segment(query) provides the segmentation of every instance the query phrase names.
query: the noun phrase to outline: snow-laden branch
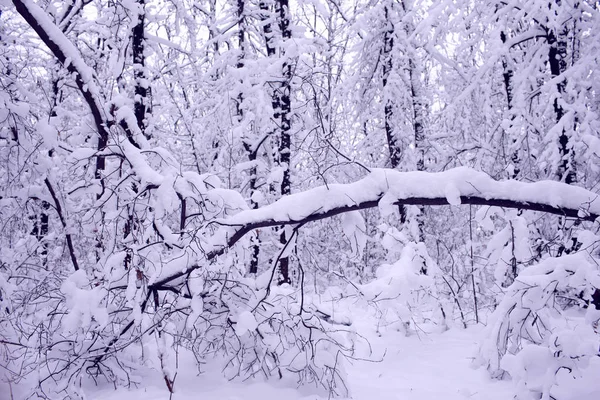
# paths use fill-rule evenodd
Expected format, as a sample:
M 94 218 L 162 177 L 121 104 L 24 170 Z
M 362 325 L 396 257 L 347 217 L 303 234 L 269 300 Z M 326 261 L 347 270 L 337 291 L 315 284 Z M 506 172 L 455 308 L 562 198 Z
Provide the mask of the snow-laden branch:
M 58 60 L 70 73 L 74 74 L 77 86 L 91 111 L 99 137 L 98 150 L 104 149 L 108 143 L 109 133 L 109 128 L 114 122 L 112 117 L 106 113 L 106 102 L 97 83 L 97 79 L 93 69 L 85 62 L 79 50 L 56 24 L 50 18 L 46 12 L 31 0 L 13 0 L 16 9 Z M 137 132 L 135 124 L 128 123 L 126 119 L 120 121 L 129 142 L 138 148 L 140 147 L 135 138 Z M 99 169 L 103 169 L 103 158 L 99 157 L 100 165 Z
M 75 81 L 81 93 L 91 110 L 99 136 L 99 148 L 104 148 L 108 139 L 108 128 L 99 89 L 95 80 L 93 69 L 86 64 L 79 51 L 60 29 L 52 21 L 45 11 L 30 0 L 13 0 L 16 9 L 63 66 L 71 73 L 75 74 Z
M 600 196 L 583 188 L 554 181 L 545 181 L 526 183 L 512 180 L 496 181 L 486 174 L 466 167 L 462 167 L 438 173 L 424 172 L 401 172 L 385 169 L 375 170 L 364 178 L 354 183 L 323 186 L 284 197 L 272 204 L 256 209 L 246 210 L 216 222 L 222 226 L 215 236 L 217 243 L 205 254 L 208 261 L 225 252 L 249 232 L 258 228 L 300 224 L 327 218 L 347 212 L 377 207 L 387 214 L 397 210 L 397 205 L 457 205 L 464 204 L 494 206 L 537 211 L 590 221 L 596 220 L 600 215 Z M 200 267 L 192 264 L 183 270 L 169 272 L 168 267 L 150 288 L 156 289 Z

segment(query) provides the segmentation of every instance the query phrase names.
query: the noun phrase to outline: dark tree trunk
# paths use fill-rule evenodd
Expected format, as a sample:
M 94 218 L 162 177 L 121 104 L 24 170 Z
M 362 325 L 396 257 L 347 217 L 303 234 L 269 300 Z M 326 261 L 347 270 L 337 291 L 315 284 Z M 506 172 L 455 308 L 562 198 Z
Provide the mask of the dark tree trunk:
M 49 230 L 49 218 L 48 211 L 50 207 L 50 203 L 46 201 L 41 201 L 42 210 L 36 215 L 29 218 L 34 219 L 31 235 L 36 237 L 42 248 L 40 255 L 41 255 L 42 266 L 47 269 L 47 262 L 48 246 L 45 240 L 43 240 L 47 237 Z
M 384 7 L 384 15 L 387 26 L 384 32 L 383 43 L 383 48 L 381 54 L 383 60 L 382 83 L 385 101 L 384 108 L 384 124 L 390 160 L 390 164 L 393 169 L 397 169 L 400 163 L 401 157 L 401 146 L 393 126 L 394 103 L 388 87 L 389 77 L 393 69 L 393 58 L 392 51 L 394 47 L 394 26 L 390 18 L 388 6 Z M 400 222 L 406 223 L 406 210 L 404 206 L 399 206 Z
M 416 167 L 417 171 L 425 171 L 425 133 L 426 107 L 421 88 L 420 78 L 414 62 L 409 59 L 409 73 L 411 89 L 411 93 L 413 112 L 413 124 L 416 158 Z M 419 208 L 419 214 L 417 218 L 419 241 L 424 243 L 425 208 L 421 205 Z
M 386 136 L 390 157 L 391 168 L 396 169 L 400 163 L 401 151 L 400 145 L 393 128 L 393 102 L 392 97 L 389 93 L 385 95 L 384 116 L 384 120 Z M 383 76 L 382 80 L 384 93 L 389 83 L 389 76 L 393 68 L 393 63 L 392 52 L 394 45 L 394 27 L 390 19 L 388 7 L 384 7 L 385 19 L 387 26 L 384 33 L 382 54 L 383 64 Z
M 147 130 L 147 115 L 150 111 L 149 106 L 148 91 L 147 87 L 148 83 L 145 74 L 145 58 L 144 54 L 145 44 L 145 29 L 144 25 L 145 19 L 145 0 L 137 0 L 138 7 L 137 22 L 132 31 L 133 66 L 134 70 L 135 86 L 135 99 L 134 110 L 139 130 L 148 140 L 152 137 Z
M 272 14 L 267 3 L 261 0 L 259 4 L 259 7 L 261 11 L 261 20 L 263 24 L 263 32 L 265 39 L 265 44 L 268 58 L 274 56 L 276 52 L 273 42 L 273 35 L 271 22 Z
M 509 63 L 508 56 L 503 56 L 502 59 L 503 74 L 502 74 L 507 103 L 507 108 L 512 122 L 515 118 L 512 113 L 513 105 L 513 81 L 514 72 Z M 512 162 L 513 170 L 510 177 L 513 179 L 518 179 L 520 171 L 520 153 L 517 146 L 518 138 L 512 136 L 511 142 L 514 149 L 510 157 Z M 505 32 L 501 30 L 500 35 L 502 43 L 506 44 L 508 38 Z
M 245 8 L 245 0 L 237 0 L 238 34 L 239 55 L 236 67 L 239 69 L 243 68 L 246 55 Z M 258 273 L 258 264 L 260 249 L 260 240 L 257 231 L 251 238 L 251 249 L 249 273 L 254 274 Z M 254 195 L 257 190 L 257 170 L 255 166 L 250 169 L 249 183 L 250 203 L 252 209 L 258 209 L 258 204 L 254 199 Z M 248 160 L 252 162 L 256 160 L 258 149 L 253 144 L 243 138 L 243 144 L 248 156 Z M 243 96 L 240 92 L 236 101 L 236 110 L 237 122 L 241 123 L 244 117 L 242 108 Z
M 276 124 L 274 135 L 275 142 L 273 158 L 276 165 L 283 169 L 283 175 L 278 195 L 283 196 L 291 193 L 290 165 L 291 157 L 291 123 L 290 119 L 291 109 L 290 87 L 292 71 L 290 61 L 286 60 L 283 64 L 281 78 L 274 85 L 272 97 L 273 118 Z M 276 0 L 274 14 L 265 1 L 260 1 L 259 6 L 261 14 L 267 57 L 275 57 L 277 50 L 275 46 L 272 24 L 274 17 L 282 39 L 283 44 L 279 49 L 280 56 L 285 57 L 285 44 L 291 37 L 288 0 Z M 291 283 L 289 271 L 289 257 L 281 257 L 277 267 L 279 271 L 279 284 Z M 285 232 L 281 227 L 279 231 L 279 241 L 283 246 L 287 243 Z M 259 149 L 253 149 L 255 153 Z M 271 189 L 275 192 L 275 188 Z
M 510 111 L 512 108 L 513 96 L 512 79 L 514 72 L 509 65 L 508 60 L 506 56 L 502 57 L 503 75 L 503 80 L 507 101 L 507 106 Z M 506 45 L 507 39 L 506 32 L 501 31 L 500 35 L 502 43 Z
M 286 60 L 283 64 L 282 69 L 282 79 L 277 89 L 274 94 L 275 101 L 273 102 L 279 107 L 274 109 L 274 118 L 277 122 L 279 126 L 277 163 L 283 170 L 283 175 L 280 190 L 282 196 L 289 195 L 291 191 L 290 169 L 291 153 L 291 123 L 290 119 L 291 109 L 291 86 L 292 71 L 290 61 Z M 277 13 L 278 23 L 284 45 L 291 37 L 288 0 L 277 0 Z M 287 283 L 291 283 L 289 271 L 289 257 L 281 257 L 279 263 L 279 267 L 280 277 L 279 284 Z M 287 242 L 285 231 L 282 229 L 280 235 L 280 243 L 284 246 Z M 285 47 L 280 50 L 281 56 L 285 56 Z
M 548 32 L 547 40 L 550 46 L 549 53 L 549 61 L 550 71 L 553 78 L 558 77 L 566 71 L 567 65 L 567 47 L 569 30 L 566 26 L 557 34 L 553 31 Z M 569 136 L 564 126 L 559 137 L 559 153 L 561 157 L 557 173 L 558 179 L 568 184 L 572 184 L 576 182 L 576 168 L 573 150 L 570 145 L 569 140 Z M 553 104 L 556 121 L 558 124 L 566 113 L 560 103 L 560 99 L 565 92 L 566 84 L 566 78 L 562 78 L 557 84 L 558 95 Z

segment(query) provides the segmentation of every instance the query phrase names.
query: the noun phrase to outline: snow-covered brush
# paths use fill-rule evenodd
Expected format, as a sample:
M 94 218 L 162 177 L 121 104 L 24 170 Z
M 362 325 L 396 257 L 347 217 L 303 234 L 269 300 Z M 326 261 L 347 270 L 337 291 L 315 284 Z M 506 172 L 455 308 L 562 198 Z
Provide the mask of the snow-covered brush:
M 439 173 L 400 173 L 396 171 L 379 170 L 353 184 L 322 187 L 286 197 L 270 205 L 249 211 L 238 192 L 219 188 L 218 179 L 187 172 L 178 174 L 163 157 L 154 158 L 155 152 L 141 151 L 124 142 L 120 156 L 116 145 L 113 152 L 127 163 L 109 163 L 107 171 L 115 171 L 115 180 L 105 180 L 113 191 L 106 191 L 97 201 L 84 190 L 71 193 L 71 200 L 87 206 L 81 211 L 71 210 L 78 248 L 97 248 L 92 253 L 79 255 L 79 268 L 72 273 L 73 265 L 61 252 L 48 254 L 47 261 L 31 271 L 22 269 L 37 245 L 26 227 L 20 229 L 23 245 L 3 252 L 6 275 L 18 277 L 19 286 L 5 284 L 1 292 L 12 294 L 6 301 L 10 308 L 3 318 L 3 344 L 11 358 L 9 365 L 20 372 L 12 377 L 17 380 L 37 371 L 50 371 L 37 382 L 39 390 L 69 391 L 82 372 L 129 385 L 130 359 L 146 336 L 158 331 L 169 335 L 168 325 L 178 327 L 171 336 L 180 337 L 186 315 L 191 312 L 212 325 L 209 351 L 237 354 L 232 367 L 250 377 L 257 372 L 278 375 L 277 368 L 296 372 L 302 382 L 316 381 L 332 390 L 339 391 L 338 355 L 351 353 L 351 348 L 337 338 L 340 327 L 335 328 L 318 313 L 306 311 L 297 295 L 275 296 L 275 292 L 268 293 L 275 269 L 269 269 L 270 279 L 257 285 L 245 280 L 244 259 L 245 235 L 256 228 L 289 225 L 296 232 L 303 224 L 352 211 L 373 207 L 397 210 L 392 204 L 489 202 L 577 215 L 582 204 L 590 208 L 587 215 L 596 215 L 598 206 L 593 193 L 554 182 L 524 183 L 495 181 L 483 174 L 465 168 Z M 241 346 L 233 322 L 251 303 L 257 326 Z M 62 243 L 64 232 L 54 227 L 47 243 Z M 209 329 L 203 328 L 179 341 L 192 343 Z M 93 229 L 94 215 L 100 213 L 103 219 L 102 234 Z M 560 194 L 550 201 L 539 198 L 538 190 Z M 76 173 L 81 153 L 77 151 L 69 159 Z M 323 362 L 323 357 L 333 355 L 335 362 Z M 57 265 L 52 269 L 45 270 L 44 265 Z M 19 205 L 19 198 L 8 204 Z M 278 345 L 272 340 L 280 334 Z M 255 306 L 263 300 L 263 308 Z M 433 185 L 421 185 L 424 180 Z
M 247 276 L 235 265 L 215 271 L 195 270 L 189 277 L 186 289 L 174 298 L 173 309 L 186 309 L 174 317 L 179 328 L 169 334 L 179 338 L 181 346 L 192 351 L 198 360 L 222 359 L 223 370 L 228 379 L 276 378 L 295 377 L 298 384 L 311 383 L 321 387 L 331 394 L 348 395 L 344 380 L 343 359 L 353 356 L 355 332 L 349 324 L 337 320 L 315 308 L 305 291 L 303 274 L 298 288 L 272 286 L 277 264 L 275 260 L 272 268 L 256 279 Z
M 335 322 L 314 310 L 304 308 L 302 296 L 299 291 L 282 288 L 277 288 L 264 300 L 260 301 L 253 313 L 246 311 L 237 314 L 234 328 L 238 341 L 235 346 L 225 353 L 232 354 L 226 366 L 226 376 L 252 377 L 258 374 L 268 377 L 274 375 L 280 378 L 291 374 L 295 376 L 298 384 L 314 383 L 334 395 L 347 396 L 348 392 L 344 377 L 344 358 L 352 356 L 354 347 L 349 338 L 354 331 L 347 326 Z
M 375 279 L 368 283 L 357 287 L 361 295 L 361 299 L 374 308 L 378 319 L 377 330 L 380 335 L 383 330 L 391 328 L 408 335 L 418 330 L 418 325 L 423 322 L 431 320 L 446 330 L 446 322 L 440 314 L 444 315 L 443 306 L 439 301 L 435 285 L 435 281 L 440 271 L 427 252 L 424 243 L 416 243 L 410 240 L 395 228 L 382 224 L 380 228 L 384 234 L 382 244 L 387 251 L 389 263 L 384 263 L 377 269 Z
M 484 340 L 479 351 L 478 362 L 486 367 L 494 377 L 503 377 L 507 372 L 517 384 L 521 398 L 530 398 L 531 393 L 538 393 L 544 399 L 562 399 L 566 395 L 573 396 L 576 392 L 584 396 L 586 388 L 595 387 L 584 383 L 595 378 L 600 370 L 600 332 L 597 327 L 600 316 L 600 306 L 594 296 L 600 288 L 600 271 L 598 267 L 598 258 L 582 252 L 555 258 L 548 258 L 523 270 L 506 292 L 504 298 L 491 316 L 483 336 Z M 594 236 L 587 231 L 588 235 L 580 234 L 580 239 L 584 236 Z

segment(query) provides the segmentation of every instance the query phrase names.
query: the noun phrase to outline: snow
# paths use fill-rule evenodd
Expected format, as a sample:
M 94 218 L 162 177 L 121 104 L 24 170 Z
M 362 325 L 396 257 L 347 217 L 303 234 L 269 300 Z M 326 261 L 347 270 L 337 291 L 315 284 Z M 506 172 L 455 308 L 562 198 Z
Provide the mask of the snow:
M 229 240 L 235 232 L 244 229 L 246 225 L 259 224 L 266 226 L 287 225 L 301 222 L 310 217 L 316 219 L 328 212 L 347 207 L 367 208 L 377 204 L 384 216 L 395 210 L 394 202 L 416 198 L 434 199 L 457 204 L 461 197 L 475 197 L 488 200 L 504 200 L 522 203 L 524 207 L 530 203 L 581 211 L 587 214 L 600 215 L 600 198 L 596 193 L 575 186 L 553 181 L 542 181 L 527 183 L 513 180 L 497 181 L 486 174 L 467 167 L 460 167 L 441 172 L 402 172 L 386 169 L 376 169 L 359 181 L 347 184 L 330 184 L 283 197 L 274 203 L 255 209 L 249 209 L 243 198 L 234 190 L 214 189 L 207 191 L 207 199 L 214 204 L 213 212 L 206 211 L 206 218 L 217 222 L 222 228 L 214 232 L 204 247 L 205 252 L 221 251 L 230 245 Z M 137 149 L 125 142 L 123 146 L 126 155 L 144 182 L 162 182 L 165 178 L 150 168 Z M 154 281 L 166 282 L 173 276 L 195 269 L 193 265 L 183 269 L 166 265 Z
M 342 227 L 344 234 L 349 241 L 351 246 L 352 254 L 354 257 L 358 258 L 362 257 L 363 251 L 367 242 L 366 227 L 365 222 L 360 212 L 356 211 L 352 212 L 349 212 L 342 215 Z
M 187 19 L 183 7 L 150 8 L 147 28 L 162 36 L 163 21 L 169 40 L 145 32 L 148 72 L 127 56 L 128 33 L 144 8 L 143 0 L 126 0 L 108 8 L 125 18 L 125 25 L 100 18 L 102 1 L 91 5 L 94 18 L 59 19 L 60 2 L 13 0 L 14 6 L 68 70 L 33 74 L 53 57 L 29 60 L 40 40 L 31 40 L 18 16 L 9 9 L 8 36 L 18 49 L 8 48 L 5 94 L 0 94 L 1 153 L 6 155 L 6 180 L 0 212 L 5 229 L 0 264 L 0 381 L 10 377 L 14 385 L 0 391 L 11 398 L 33 398 L 48 389 L 48 398 L 122 399 L 126 398 L 325 399 L 335 389 L 356 399 L 479 399 L 534 398 L 567 400 L 600 398 L 599 311 L 591 307 L 600 287 L 597 235 L 573 224 L 582 246 L 580 253 L 554 259 L 554 245 L 569 240 L 568 227 L 533 226 L 530 214 L 486 206 L 475 214 L 486 235 L 465 236 L 465 214 L 429 219 L 441 223 L 426 240 L 439 239 L 451 259 L 451 297 L 435 285 L 450 261 L 413 240 L 430 233 L 417 227 L 417 204 L 480 204 L 535 209 L 595 220 L 600 214 L 595 176 L 600 148 L 593 105 L 597 67 L 592 44 L 561 73 L 547 68 L 550 32 L 567 23 L 583 32 L 582 43 L 596 42 L 597 10 L 556 4 L 541 13 L 537 3 L 523 8 L 485 6 L 459 16 L 456 4 L 431 5 L 405 10 L 375 2 L 352 9 L 313 0 L 300 1 L 298 11 L 314 2 L 315 29 L 290 24 L 294 40 L 285 40 L 286 19 L 261 9 L 257 17 L 226 1 Z M 578 161 L 578 183 L 497 181 L 482 172 L 463 167 L 440 172 L 403 172 L 378 168 L 355 183 L 328 185 L 301 192 L 318 178 L 328 183 L 359 179 L 341 160 L 388 165 L 380 123 L 413 137 L 388 136 L 409 147 L 398 169 L 410 169 L 424 161 L 430 171 L 463 164 L 529 179 L 556 174 L 560 162 L 572 160 L 556 142 L 562 131 Z M 272 250 L 302 266 L 313 240 L 330 246 L 299 270 L 302 282 L 269 287 L 277 271 Z M 136 82 L 154 93 L 153 110 L 143 117 L 164 147 L 150 148 L 137 126 L 131 84 Z M 453 329 L 453 313 L 440 308 L 452 301 L 477 316 L 477 286 L 481 294 L 481 310 L 495 309 L 486 328 Z M 407 204 L 408 225 L 394 228 L 357 210 L 378 207 L 382 216 L 398 213 L 398 204 Z M 268 33 L 267 22 L 274 31 L 278 57 L 262 57 L 258 48 L 241 46 L 246 33 L 250 45 Z M 276 108 L 280 88 L 292 103 L 293 147 L 284 146 L 285 110 Z M 336 234 L 305 227 L 299 236 L 295 225 L 339 214 L 329 223 L 342 230 L 349 247 Z M 383 49 L 389 62 L 377 58 L 382 30 L 393 29 L 399 54 Z M 537 262 L 529 245 L 560 228 L 562 232 Z M 291 172 L 294 194 L 267 205 L 278 196 L 268 187 L 280 185 L 286 172 Z M 289 243 L 281 247 L 275 231 L 239 240 L 253 229 L 282 225 Z M 487 102 L 496 90 L 502 60 L 507 100 Z M 76 148 L 95 144 L 93 129 L 81 118 L 86 102 L 94 117 L 99 149 Z M 247 263 L 260 243 L 258 280 L 247 274 Z M 62 220 L 76 271 L 67 263 L 63 235 L 54 222 Z M 455 78 L 419 48 L 456 71 L 466 82 L 450 82 Z M 55 97 L 50 116 L 46 97 L 51 79 Z M 497 155 L 498 143 L 510 143 L 505 152 L 506 166 Z M 40 393 L 18 393 L 30 379 Z M 71 95 L 73 74 L 85 100 Z M 413 116 L 387 112 L 387 104 L 400 111 L 413 107 Z M 215 48 L 202 55 L 206 32 Z M 469 26 L 466 37 L 448 25 Z M 192 156 L 198 173 L 184 171 Z M 162 45 L 188 55 L 163 54 Z M 50 177 L 57 191 L 38 185 Z M 513 381 L 490 381 L 489 372 Z M 460 47 L 469 47 L 476 57 L 469 59 Z M 356 359 L 337 359 L 353 350 Z M 472 369 L 471 354 L 483 368 Z M 524 98 L 539 103 L 525 109 Z M 295 385 L 318 381 L 321 387 Z M 431 81 L 432 93 L 419 86 Z M 425 118 L 428 109 L 441 118 Z M 294 161 L 278 163 L 282 154 Z M 78 32 L 91 34 L 76 42 Z M 103 48 L 94 51 L 94 37 Z M 132 132 L 137 143 L 125 141 Z M 470 246 L 470 266 L 464 250 Z M 513 10 L 519 22 L 512 26 Z M 370 237 L 376 224 L 381 231 Z
M 494 376 L 501 376 L 508 372 L 515 382 L 520 393 L 531 392 L 562 399 L 573 399 L 584 398 L 594 392 L 597 399 L 600 394 L 600 385 L 592 379 L 600 373 L 600 365 L 597 361 L 597 350 L 600 344 L 595 318 L 599 314 L 594 310 L 588 313 L 579 307 L 564 310 L 559 307 L 561 296 L 589 298 L 594 290 L 600 286 L 600 274 L 596 261 L 582 252 L 556 258 L 548 258 L 537 264 L 525 268 L 506 292 L 502 300 L 489 319 L 477 360 L 480 365 L 485 365 Z
M 62 328 L 66 333 L 74 332 L 80 329 L 84 330 L 89 328 L 90 324 L 97 323 L 104 326 L 108 321 L 108 311 L 101 305 L 104 295 L 101 288 L 97 287 L 91 290 L 86 290 L 86 286 L 89 286 L 88 278 L 83 270 L 78 270 L 63 282 L 61 288 L 61 292 L 66 296 L 66 303 L 69 310 L 63 321 Z
M 592 135 L 587 134 L 589 135 L 583 135 L 582 140 L 592 153 L 596 154 L 595 155 L 600 157 L 600 139 Z
M 149 165 L 147 160 L 141 152 L 141 151 L 128 142 L 123 140 L 121 147 L 123 154 L 127 159 L 135 172 L 141 180 L 142 185 L 161 185 L 165 179 L 160 173 L 156 171 Z
M 265 197 L 262 192 L 261 192 L 257 190 L 253 192 L 251 196 L 251 199 L 254 203 L 259 204 L 263 203 L 265 199 Z
M 528 183 L 511 180 L 497 181 L 486 174 L 467 167 L 460 167 L 437 173 L 416 171 L 410 172 L 401 172 L 385 169 L 377 169 L 359 181 L 348 184 L 334 184 L 318 187 L 304 192 L 286 196 L 274 203 L 256 210 L 248 210 L 220 222 L 226 225 L 241 225 L 264 221 L 299 221 L 312 215 L 325 213 L 336 208 L 351 206 L 374 201 L 382 201 L 388 206 L 393 202 L 412 198 L 445 199 L 451 204 L 460 204 L 460 196 L 488 199 L 505 200 L 528 203 L 537 203 L 550 206 L 577 210 L 581 208 L 595 215 L 600 214 L 600 199 L 597 194 L 582 188 L 553 181 L 543 181 Z
M 358 378 L 361 384 L 354 388 L 354 399 L 372 399 L 374 386 L 377 386 L 377 399 L 405 399 L 424 400 L 445 398 L 449 400 L 476 399 L 505 399 L 512 398 L 511 387 L 507 382 L 495 382 L 490 380 L 482 370 L 473 370 L 469 356 L 476 343 L 479 330 L 476 328 L 464 331 L 453 330 L 440 334 L 430 334 L 416 335 L 399 340 L 387 349 L 389 354 L 381 364 L 363 365 Z
M 449 204 L 454 205 L 460 205 L 461 203 L 460 196 L 461 194 L 459 190 L 454 186 L 452 182 L 451 182 L 446 185 L 445 192 L 446 198 Z
M 235 330 L 238 335 L 242 335 L 247 332 L 255 330 L 257 328 L 258 324 L 254 316 L 251 312 L 246 310 L 240 313 L 237 317 L 236 323 L 234 327 Z
M 95 82 L 94 72 L 85 62 L 81 56 L 79 51 L 73 44 L 50 19 L 47 13 L 33 2 L 29 0 L 21 0 L 21 2 L 28 10 L 30 14 L 34 17 L 37 22 L 48 35 L 51 41 L 57 45 L 61 50 L 66 58 L 65 61 L 65 67 L 71 64 L 75 67 L 84 84 L 84 90 L 89 92 L 95 96 L 99 96 L 100 90 Z M 94 100 L 100 105 L 99 97 Z M 103 107 L 98 107 L 101 111 Z
M 394 332 L 380 338 L 372 333 L 369 338 L 375 354 L 385 355 L 381 362 L 368 362 L 354 361 L 348 364 L 348 379 L 352 400 L 370 400 L 374 398 L 382 400 L 429 400 L 433 399 L 458 400 L 504 400 L 513 398 L 511 382 L 492 381 L 483 369 L 472 369 L 470 356 L 475 350 L 481 331 L 480 326 L 464 330 L 455 329 L 440 333 L 421 333 L 406 337 Z M 310 387 L 296 387 L 293 382 L 283 380 L 268 383 L 256 380 L 243 383 L 226 381 L 216 369 L 203 368 L 206 372 L 198 376 L 194 365 L 187 366 L 181 359 L 175 384 L 174 400 L 189 400 L 201 398 L 205 400 L 278 400 L 282 399 L 297 400 L 319 400 L 328 398 L 326 394 Z M 129 390 L 122 388 L 115 390 L 111 387 L 101 386 L 88 388 L 85 392 L 87 400 L 122 400 L 134 398 L 143 398 L 149 400 L 163 400 L 170 396 L 160 376 L 156 372 L 146 377 L 143 384 Z
M 54 127 L 50 125 L 44 120 L 40 120 L 36 126 L 37 131 L 40 135 L 42 137 L 43 143 L 44 148 L 50 150 L 54 148 L 57 144 L 58 140 L 58 133 Z

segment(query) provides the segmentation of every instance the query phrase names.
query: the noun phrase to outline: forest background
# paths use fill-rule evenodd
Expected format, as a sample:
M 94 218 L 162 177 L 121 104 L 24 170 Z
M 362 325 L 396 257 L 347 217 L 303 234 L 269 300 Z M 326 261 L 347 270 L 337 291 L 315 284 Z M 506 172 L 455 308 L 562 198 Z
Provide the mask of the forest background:
M 37 397 L 76 396 L 85 378 L 130 386 L 132 371 L 149 363 L 159 369 L 169 392 L 174 392 L 179 352 L 193 354 L 199 365 L 216 358 L 228 378 L 295 376 L 299 383 L 315 383 L 331 394 L 348 395 L 343 361 L 359 357 L 356 344 L 368 340 L 356 329 L 351 315 L 336 314 L 334 304 L 350 302 L 377 318 L 376 332 L 398 330 L 411 335 L 424 323 L 443 329 L 487 324 L 477 362 L 497 378 L 509 377 L 520 383 L 518 395 L 560 398 L 575 378 L 588 377 L 598 369 L 600 288 L 598 261 L 599 101 L 600 10 L 596 1 L 535 1 L 193 0 L 64 1 L 0 1 L 0 357 L 5 381 L 28 386 Z

